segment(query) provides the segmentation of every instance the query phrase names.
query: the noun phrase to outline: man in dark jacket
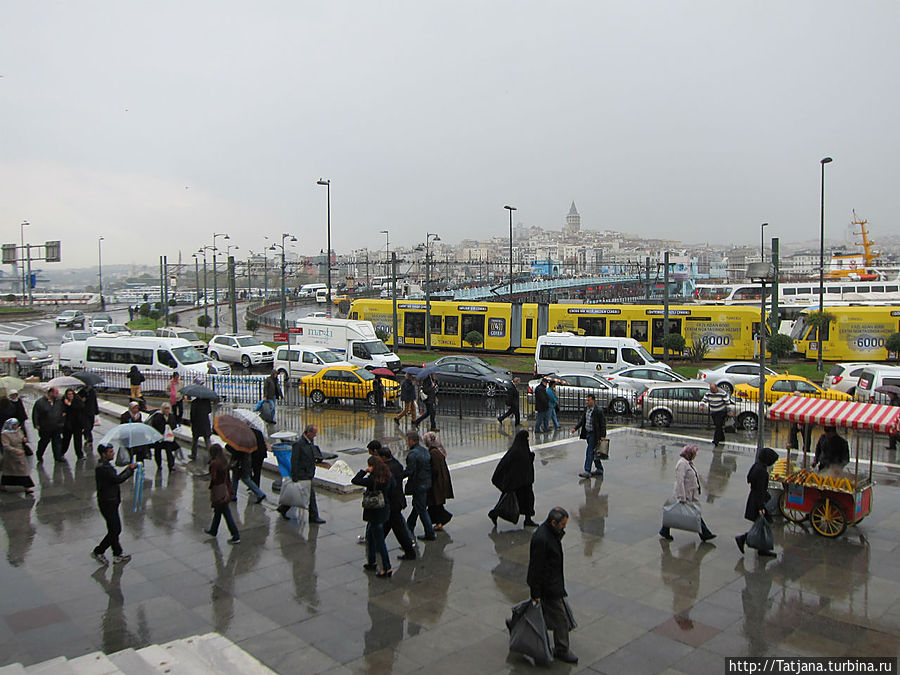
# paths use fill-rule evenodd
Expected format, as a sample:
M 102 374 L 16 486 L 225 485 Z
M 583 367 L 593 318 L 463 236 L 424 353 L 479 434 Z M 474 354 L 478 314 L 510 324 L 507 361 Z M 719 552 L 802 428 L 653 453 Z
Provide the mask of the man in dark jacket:
M 536 417 L 534 432 L 537 433 L 550 430 L 550 410 L 549 397 L 546 391 L 547 379 L 542 379 L 540 383 L 535 389 L 533 394 Z
M 96 392 L 93 386 L 88 385 L 79 391 L 78 396 L 82 399 L 83 403 L 82 415 L 83 417 L 83 430 L 84 440 L 86 444 L 92 445 L 93 441 L 93 428 L 95 423 L 96 417 L 99 413 L 99 409 Z
M 212 406 L 210 399 L 198 399 L 191 400 L 189 415 L 192 434 L 192 442 L 190 454 L 190 459 L 193 461 L 197 459 L 197 450 L 199 439 L 204 438 L 206 450 L 209 451 L 211 432 L 210 417 Z
M 404 379 L 401 383 L 400 399 L 404 408 L 394 419 L 395 423 L 399 424 L 400 419 L 408 415 L 415 417 L 414 408 L 414 404 L 416 396 L 416 390 L 411 373 L 406 373 Z
M 108 547 L 112 547 L 113 563 L 122 563 L 130 560 L 131 556 L 123 553 L 119 538 L 122 528 L 119 513 L 119 505 L 121 501 L 119 484 L 130 478 L 137 465 L 133 462 L 121 472 L 117 474 L 115 468 L 111 463 L 115 454 L 113 445 L 98 445 L 100 463 L 95 469 L 98 506 L 107 526 L 107 533 L 103 540 L 92 550 L 92 555 L 96 560 L 104 565 L 108 565 L 109 561 L 104 554 Z
M 606 438 L 606 426 L 604 413 L 596 403 L 595 395 L 589 394 L 586 397 L 586 408 L 578 422 L 571 432 L 581 431 L 579 437 L 586 440 L 586 452 L 583 472 L 578 473 L 581 478 L 600 477 L 604 476 L 604 469 L 600 458 L 595 455 L 594 449 L 598 441 Z M 592 463 L 596 468 L 591 472 Z
M 518 387 L 520 383 L 520 378 L 513 378 L 512 387 L 506 390 L 505 395 L 505 403 L 507 407 L 506 411 L 498 416 L 498 421 L 501 425 L 506 418 L 512 415 L 514 416 L 516 426 L 520 426 L 520 407 Z
M 432 522 L 427 510 L 427 497 L 428 491 L 431 486 L 431 462 L 430 453 L 420 444 L 418 431 L 410 429 L 406 434 L 406 440 L 409 451 L 407 455 L 407 464 L 403 476 L 408 479 L 407 484 L 407 493 L 412 495 L 412 512 L 407 520 L 407 526 L 411 533 L 415 532 L 416 519 L 421 518 L 425 532 L 424 536 L 418 537 L 423 540 L 434 540 L 436 537 Z
M 838 435 L 835 426 L 824 426 L 824 433 L 819 439 L 816 446 L 813 466 L 818 465 L 819 472 L 828 471 L 838 474 L 850 461 L 849 443 L 842 437 Z
M 316 457 L 322 455 L 313 441 L 318 433 L 317 426 L 310 424 L 305 429 L 300 438 L 292 445 L 291 464 L 291 481 L 308 480 L 313 481 L 315 474 Z M 319 516 L 314 486 L 310 488 L 309 514 L 309 522 L 315 524 L 323 524 L 327 522 Z M 282 505 L 277 509 L 284 519 L 288 519 L 287 513 L 290 507 Z
M 385 525 L 385 538 L 392 531 L 404 552 L 399 558 L 403 560 L 416 560 L 416 553 L 412 539 L 402 512 L 407 506 L 407 501 L 403 493 L 402 482 L 404 471 L 403 465 L 394 457 L 389 447 L 382 445 L 378 440 L 373 440 L 367 446 L 370 452 L 374 452 L 386 463 L 394 478 L 395 484 L 389 495 L 390 507 L 389 518 Z
M 532 601 L 540 604 L 548 629 L 554 632 L 554 657 L 562 661 L 574 664 L 578 662 L 578 658 L 569 648 L 569 623 L 563 600 L 567 595 L 564 580 L 562 539 L 568 519 L 568 512 L 559 506 L 550 511 L 546 520 L 535 530 L 530 543 L 530 554 L 527 579 Z
M 178 420 L 172 411 L 171 404 L 167 401 L 161 404 L 160 408 L 149 417 L 147 423 L 159 432 L 164 437 L 153 445 L 155 461 L 157 465 L 157 471 L 162 471 L 162 451 L 166 452 L 168 470 L 173 471 L 175 467 L 175 453 L 180 449 L 173 436 L 169 441 L 165 438 L 167 429 L 173 433 L 178 424 Z
M 283 394 L 280 385 L 277 372 L 273 371 L 270 375 L 264 382 L 264 400 L 268 401 L 271 407 L 271 419 L 264 418 L 266 422 L 273 424 L 276 422 L 275 414 L 276 406 L 276 401 L 283 398 Z
M 42 458 L 48 444 L 50 443 L 55 462 L 64 460 L 62 446 L 63 412 L 62 403 L 58 395 L 57 387 L 51 387 L 44 396 L 38 399 L 33 406 L 32 415 L 33 426 L 38 433 L 39 437 L 36 453 L 38 463 L 43 462 Z
M 430 431 L 440 431 L 436 426 L 436 408 L 437 386 L 431 373 L 422 380 L 422 391 L 424 396 L 425 410 L 419 417 L 414 420 L 413 426 L 417 427 L 426 417 L 430 417 Z

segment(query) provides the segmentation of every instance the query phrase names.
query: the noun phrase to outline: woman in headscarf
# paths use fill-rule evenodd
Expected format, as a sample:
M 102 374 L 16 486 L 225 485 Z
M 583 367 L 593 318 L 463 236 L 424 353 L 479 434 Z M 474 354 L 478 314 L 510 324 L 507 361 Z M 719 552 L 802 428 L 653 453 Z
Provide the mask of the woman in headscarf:
M 26 447 L 24 434 L 21 429 L 18 420 L 14 417 L 6 420 L 3 424 L 0 434 L 0 442 L 2 442 L 2 458 L 0 458 L 0 488 L 4 489 L 8 486 L 20 486 L 24 488 L 26 494 L 33 494 L 34 483 L 29 474 L 25 451 Z
M 445 525 L 450 522 L 452 515 L 445 507 L 446 500 L 454 497 L 451 479 L 446 460 L 446 452 L 436 433 L 429 431 L 424 434 L 422 438 L 424 444 L 430 455 L 431 461 L 431 471 L 432 485 L 428 492 L 427 508 L 435 531 L 442 531 Z
M 698 449 L 697 445 L 684 445 L 675 469 L 674 497 L 681 503 L 694 502 L 699 506 L 699 499 L 701 492 L 699 477 L 693 465 Z M 710 532 L 702 517 L 700 522 L 701 528 L 699 535 L 702 541 L 708 541 L 718 536 Z M 662 526 L 658 535 L 667 540 L 673 540 L 669 527 Z
M 767 511 L 766 506 L 770 498 L 768 491 L 769 475 L 769 468 L 778 460 L 778 454 L 771 448 L 765 447 L 758 454 L 756 460 L 747 474 L 747 481 L 750 486 L 750 490 L 745 509 L 745 519 L 755 523 L 760 515 L 764 515 L 767 521 L 772 522 L 772 517 Z M 747 536 L 747 532 L 734 538 L 741 552 L 743 554 Z M 777 554 L 771 550 L 759 550 L 758 555 L 768 557 L 773 557 Z
M 534 453 L 530 450 L 528 430 L 523 429 L 517 432 L 512 444 L 497 466 L 491 479 L 494 486 L 503 493 L 514 492 L 518 502 L 520 514 L 525 516 L 524 526 L 534 527 L 538 525 L 532 518 L 535 512 L 534 505 L 535 500 L 533 491 L 534 475 Z M 496 527 L 497 521 L 497 505 L 487 514 Z

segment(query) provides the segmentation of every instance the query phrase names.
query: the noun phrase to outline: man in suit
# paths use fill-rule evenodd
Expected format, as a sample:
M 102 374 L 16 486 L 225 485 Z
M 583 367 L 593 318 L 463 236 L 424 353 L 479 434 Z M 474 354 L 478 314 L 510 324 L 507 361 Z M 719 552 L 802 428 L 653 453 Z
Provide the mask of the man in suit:
M 308 480 L 312 481 L 315 475 L 316 458 L 321 456 L 320 450 L 313 442 L 318 432 L 317 427 L 311 424 L 306 426 L 305 430 L 298 440 L 292 445 L 291 464 L 291 481 Z M 313 524 L 323 524 L 327 522 L 319 516 L 314 487 L 311 487 L 309 504 L 308 508 L 309 514 L 309 522 Z M 287 515 L 290 506 L 282 505 L 277 508 L 283 519 L 289 519 Z

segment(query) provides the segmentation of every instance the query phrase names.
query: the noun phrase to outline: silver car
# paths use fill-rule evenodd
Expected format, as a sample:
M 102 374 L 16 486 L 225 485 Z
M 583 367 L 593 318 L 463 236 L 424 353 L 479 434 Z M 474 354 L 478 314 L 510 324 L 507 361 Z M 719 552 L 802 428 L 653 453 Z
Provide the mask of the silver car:
M 688 379 L 669 369 L 661 367 L 639 366 L 630 366 L 615 370 L 605 375 L 605 378 L 615 386 L 638 388 L 656 384 L 667 383 L 688 382 Z
M 561 373 L 550 376 L 561 381 L 556 384 L 555 389 L 559 402 L 559 411 L 572 411 L 584 409 L 586 394 L 593 394 L 601 407 L 612 414 L 619 415 L 628 415 L 637 410 L 638 391 L 629 386 L 615 386 L 602 377 L 580 373 Z M 533 391 L 541 383 L 541 377 L 528 382 L 527 396 L 528 402 L 533 402 Z
M 690 381 L 682 383 L 659 384 L 651 386 L 640 395 L 639 400 L 643 418 L 653 426 L 659 427 L 697 425 L 706 425 L 710 419 L 707 407 L 702 401 L 703 397 L 708 391 L 708 385 L 698 382 Z M 757 419 L 755 411 L 750 409 L 749 404 L 741 405 L 732 398 L 728 410 L 734 417 L 736 428 L 750 430 L 756 429 Z
M 844 362 L 834 364 L 824 378 L 823 387 L 834 389 L 850 394 L 852 397 L 855 393 L 859 378 L 865 368 L 869 368 L 878 367 L 878 364 L 859 362 Z
M 61 338 L 61 343 L 76 341 L 84 341 L 93 335 L 90 330 L 75 330 L 73 331 L 68 331 L 63 334 Z
M 733 361 L 720 364 L 712 368 L 700 369 L 697 375 L 697 379 L 713 383 L 725 393 L 732 394 L 736 385 L 741 384 L 749 384 L 753 382 L 758 382 L 759 372 L 759 364 L 751 361 Z M 778 374 L 773 370 L 766 367 L 765 372 L 770 375 Z

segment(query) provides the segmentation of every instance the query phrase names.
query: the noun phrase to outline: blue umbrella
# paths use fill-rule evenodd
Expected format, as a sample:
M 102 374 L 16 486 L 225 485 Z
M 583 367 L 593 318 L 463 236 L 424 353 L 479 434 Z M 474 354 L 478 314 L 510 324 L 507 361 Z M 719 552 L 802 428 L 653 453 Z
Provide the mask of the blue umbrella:
M 162 434 L 152 427 L 144 423 L 130 423 L 118 425 L 105 434 L 100 442 L 104 445 L 110 445 L 123 446 L 129 448 L 151 444 L 163 438 Z

